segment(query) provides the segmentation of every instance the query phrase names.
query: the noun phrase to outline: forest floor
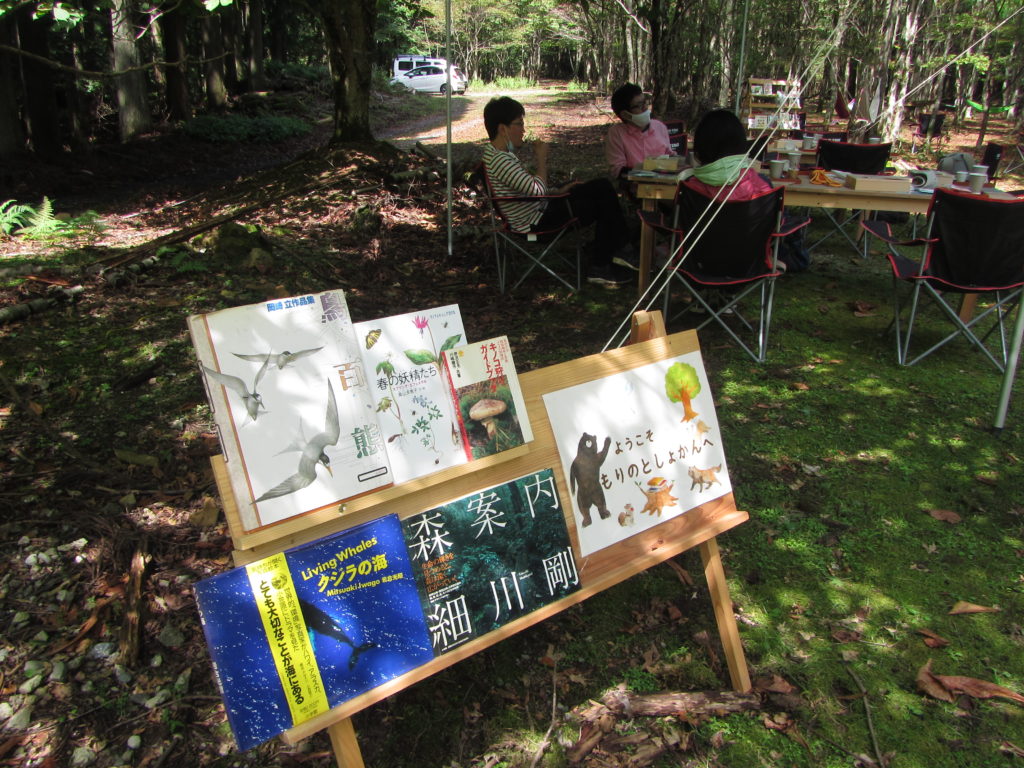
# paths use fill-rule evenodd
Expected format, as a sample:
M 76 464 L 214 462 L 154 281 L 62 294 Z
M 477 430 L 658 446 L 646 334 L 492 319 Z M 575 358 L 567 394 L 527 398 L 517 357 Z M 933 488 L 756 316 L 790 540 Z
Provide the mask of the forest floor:
M 471 339 L 508 334 L 522 371 L 600 351 L 632 309 L 634 291 L 590 286 L 571 296 L 535 279 L 510 296 L 498 294 L 485 208 L 463 176 L 480 152 L 484 93 L 472 92 L 453 102 L 454 243 L 447 252 L 444 174 L 431 158 L 407 152 L 418 143 L 443 156 L 445 132 L 440 99 L 375 97 L 374 129 L 392 143 L 329 149 L 326 104 L 310 105 L 311 134 L 279 145 L 211 145 L 168 131 L 56 163 L 17 163 L 0 170 L 0 200 L 53 200 L 57 211 L 95 225 L 0 240 L 0 309 L 40 299 L 49 309 L 0 325 L 0 433 L 3 437 L 0 498 L 8 512 L 0 523 L 0 766 L 327 766 L 333 761 L 323 733 L 292 747 L 276 740 L 241 755 L 235 751 L 211 671 L 190 584 L 231 567 L 231 545 L 208 463 L 219 447 L 185 327 L 187 315 L 289 295 L 342 287 L 356 321 L 458 302 Z M 587 766 L 855 765 L 980 766 L 1024 756 L 1024 718 L 1015 704 L 978 702 L 966 695 L 942 704 L 915 693 L 914 675 L 923 662 L 920 628 L 953 637 L 954 648 L 936 663 L 947 673 L 992 677 L 1020 690 L 1024 637 L 1020 628 L 1024 442 L 1019 402 L 1001 439 L 986 432 L 997 385 L 994 371 L 979 377 L 962 360 L 898 370 L 885 339 L 887 275 L 840 251 L 817 253 L 812 271 L 782 282 L 769 365 L 752 367 L 719 333 L 700 334 L 730 449 L 730 476 L 752 523 L 722 538 L 745 645 L 767 709 L 758 716 L 624 721 L 579 764 Z M 367 766 L 469 768 L 564 764 L 591 702 L 621 684 L 636 692 L 729 688 L 704 590 L 684 583 L 700 562 L 684 555 L 675 569 L 654 569 L 356 716 Z M 527 105 L 529 131 L 551 142 L 553 179 L 603 175 L 602 140 L 610 120 L 604 99 L 548 84 L 518 97 Z M 944 628 L 951 596 L 1002 609 Z M 248 226 L 233 244 L 222 227 L 172 236 L 220 216 Z M 976 124 L 950 134 L 943 150 L 973 150 Z M 1004 124 L 996 123 L 989 139 L 1015 145 Z M 926 514 L 958 508 L 964 523 Z M 861 716 L 870 697 L 878 726 Z M 1024 189 L 1020 172 L 1002 186 Z

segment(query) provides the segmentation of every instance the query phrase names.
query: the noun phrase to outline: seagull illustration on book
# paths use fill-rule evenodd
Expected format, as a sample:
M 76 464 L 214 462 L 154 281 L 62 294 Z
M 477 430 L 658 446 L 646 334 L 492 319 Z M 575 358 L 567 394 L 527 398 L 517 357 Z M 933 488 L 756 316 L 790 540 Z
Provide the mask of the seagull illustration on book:
M 328 399 L 324 431 L 316 435 L 303 445 L 296 446 L 296 449 L 301 451 L 297 472 L 264 493 L 254 501 L 259 502 L 287 495 L 306 487 L 313 483 L 316 478 L 316 468 L 319 463 L 333 476 L 329 458 L 325 451 L 326 447 L 337 444 L 340 436 L 340 425 L 337 404 L 331 383 L 328 379 Z
M 348 662 L 349 670 L 353 669 L 360 654 L 367 650 L 378 647 L 376 643 L 367 642 L 357 646 L 337 623 L 333 617 L 318 607 L 299 598 L 299 603 L 302 614 L 311 642 L 315 649 L 315 641 L 314 632 L 333 638 L 339 642 L 349 645 L 353 650 Z
M 268 361 L 264 361 L 255 378 L 251 393 L 241 378 L 216 371 L 203 365 L 203 368 L 207 375 L 228 389 L 239 395 L 248 415 L 255 422 L 260 408 L 267 409 L 263 404 L 262 398 L 257 389 L 267 369 Z
M 298 360 L 311 355 L 323 349 L 323 346 L 315 348 L 302 350 L 295 352 L 286 351 L 276 354 L 272 353 L 260 354 L 248 354 L 232 353 L 238 358 L 252 362 L 268 362 L 276 366 L 279 370 Z

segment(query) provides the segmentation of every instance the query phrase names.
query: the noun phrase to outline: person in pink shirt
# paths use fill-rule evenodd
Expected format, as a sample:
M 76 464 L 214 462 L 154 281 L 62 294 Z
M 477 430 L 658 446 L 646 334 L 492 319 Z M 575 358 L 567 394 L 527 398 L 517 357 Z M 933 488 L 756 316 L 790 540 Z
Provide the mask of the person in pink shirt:
M 650 100 L 640 87 L 630 82 L 615 90 L 611 97 L 611 107 L 620 122 L 611 126 L 606 137 L 605 151 L 611 179 L 617 180 L 648 157 L 675 154 L 670 145 L 668 130 L 664 123 L 651 117 Z

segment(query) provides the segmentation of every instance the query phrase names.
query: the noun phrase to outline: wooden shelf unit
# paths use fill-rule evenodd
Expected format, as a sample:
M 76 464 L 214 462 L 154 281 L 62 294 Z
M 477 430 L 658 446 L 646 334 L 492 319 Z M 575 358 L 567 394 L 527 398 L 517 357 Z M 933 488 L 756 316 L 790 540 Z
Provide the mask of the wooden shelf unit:
M 749 133 L 756 135 L 767 129 L 787 130 L 798 130 L 802 128 L 800 120 L 801 104 L 801 87 L 799 81 L 793 80 L 752 77 L 748 79 L 743 102 L 744 110 L 741 118 L 745 123 Z

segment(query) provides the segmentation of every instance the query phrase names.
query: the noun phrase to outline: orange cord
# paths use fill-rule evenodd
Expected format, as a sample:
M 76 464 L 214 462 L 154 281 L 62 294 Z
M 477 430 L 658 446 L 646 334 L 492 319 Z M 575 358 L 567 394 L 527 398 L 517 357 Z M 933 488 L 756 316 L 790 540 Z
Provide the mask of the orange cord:
M 839 187 L 843 185 L 829 176 L 825 170 L 821 169 L 812 169 L 810 176 L 810 180 L 812 184 L 825 185 L 835 187 Z

